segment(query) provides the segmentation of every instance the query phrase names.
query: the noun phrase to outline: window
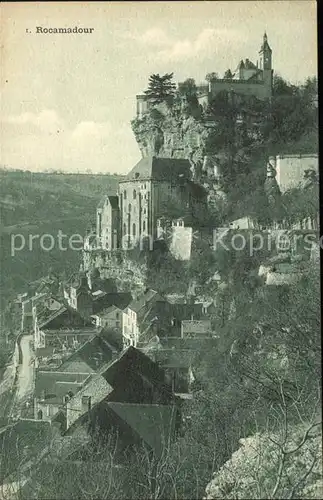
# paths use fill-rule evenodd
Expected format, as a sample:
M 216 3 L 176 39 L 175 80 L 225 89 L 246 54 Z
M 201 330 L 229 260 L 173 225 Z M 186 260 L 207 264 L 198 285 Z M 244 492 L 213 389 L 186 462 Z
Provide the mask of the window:
M 128 199 L 127 198 L 127 193 L 125 189 L 123 196 L 124 196 L 124 200 Z
M 128 209 L 129 214 L 131 211 L 131 205 L 129 202 Z
M 136 235 L 136 225 L 134 222 L 132 228 L 133 232 L 132 230 L 133 234 L 134 238 Z
M 119 312 L 116 312 L 116 319 L 119 320 L 120 316 Z
M 92 409 L 91 408 L 91 396 L 82 396 L 82 407 L 87 409 L 88 410 Z
M 143 221 L 143 231 L 147 230 L 146 229 L 146 221 Z
M 133 190 L 133 199 L 136 200 L 136 190 Z
M 124 223 L 123 228 L 123 233 L 125 236 L 127 232 L 127 228 L 126 223 Z

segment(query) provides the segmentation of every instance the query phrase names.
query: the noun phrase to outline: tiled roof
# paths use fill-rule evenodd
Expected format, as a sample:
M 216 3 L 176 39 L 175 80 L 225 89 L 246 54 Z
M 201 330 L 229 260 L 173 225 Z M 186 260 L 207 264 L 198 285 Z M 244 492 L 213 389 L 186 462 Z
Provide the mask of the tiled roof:
M 210 320 L 206 319 L 202 319 L 204 320 L 183 320 L 182 323 L 182 330 L 184 334 L 189 333 L 199 334 L 202 333 L 207 333 L 211 331 L 211 324 Z
M 159 293 L 154 290 L 150 289 L 149 289 L 137 299 L 132 301 L 129 305 L 128 307 L 135 312 L 139 312 L 143 307 L 147 305 L 154 299 L 158 300 L 159 296 L 161 300 L 162 299 L 164 298 L 159 295 Z
M 35 396 L 38 398 L 42 398 L 45 394 L 45 399 L 46 403 L 63 403 L 63 398 L 70 390 L 74 394 L 80 389 L 85 381 L 89 377 L 89 373 L 78 373 L 46 371 L 37 371 L 35 379 Z
M 246 59 L 244 65 L 246 70 L 247 69 L 257 69 L 257 66 L 248 59 Z
M 118 196 L 115 196 L 111 195 L 107 197 L 109 198 L 108 199 L 113 210 L 114 209 L 118 209 L 119 207 Z
M 68 327 L 53 329 L 44 329 L 42 330 L 45 335 L 54 335 L 67 336 L 71 335 L 75 336 L 80 335 L 93 335 L 93 336 L 98 333 L 98 329 L 94 326 L 86 326 L 82 327 Z
M 118 359 L 111 363 L 107 370 L 102 374 L 107 381 L 112 387 L 116 387 L 127 371 L 132 373 L 132 377 L 143 376 L 156 385 L 163 386 L 164 389 L 169 389 L 166 385 L 164 379 L 164 373 L 159 366 L 141 351 L 131 346 L 122 352 Z
M 66 308 L 63 304 L 60 308 L 53 311 L 52 310 L 45 307 L 40 311 L 38 312 L 37 310 L 39 328 L 42 328 L 55 319 L 67 311 L 67 306 Z
M 112 361 L 113 353 L 117 350 L 112 346 L 105 340 L 99 336 L 95 336 L 84 344 L 68 358 L 65 360 L 59 368 L 59 371 L 63 371 L 65 366 L 73 361 L 73 360 L 80 359 L 88 365 L 92 369 L 96 371 L 108 362 Z
M 107 198 L 105 195 L 104 197 L 102 197 L 97 206 L 97 209 L 101 209 L 105 206 Z
M 167 158 L 145 157 L 139 161 L 120 183 L 129 181 L 130 180 L 139 180 L 137 181 L 152 179 L 162 181 L 177 181 L 179 178 L 190 179 L 191 176 L 190 165 L 189 161 L 185 159 Z
M 158 457 L 174 434 L 176 423 L 177 410 L 175 406 L 139 404 L 109 402 L 108 406 L 115 413 L 153 450 Z
M 126 308 L 130 303 L 132 301 L 132 297 L 131 293 L 127 292 L 118 292 L 116 293 L 108 293 L 102 294 L 96 297 L 93 302 L 93 313 L 96 314 L 105 309 L 111 306 L 115 306 L 122 310 Z
M 112 209 L 118 209 L 119 207 L 118 200 L 118 196 L 114 195 L 107 195 L 109 196 L 104 196 L 100 201 L 97 206 L 97 209 L 103 209 L 107 201 L 109 201 L 110 205 L 111 205 Z
M 161 344 L 164 349 L 172 349 L 181 351 L 182 350 L 192 350 L 198 352 L 202 350 L 208 349 L 217 344 L 218 340 L 216 337 L 207 335 L 204 336 L 200 335 L 198 337 L 192 338 L 169 337 L 160 339 Z

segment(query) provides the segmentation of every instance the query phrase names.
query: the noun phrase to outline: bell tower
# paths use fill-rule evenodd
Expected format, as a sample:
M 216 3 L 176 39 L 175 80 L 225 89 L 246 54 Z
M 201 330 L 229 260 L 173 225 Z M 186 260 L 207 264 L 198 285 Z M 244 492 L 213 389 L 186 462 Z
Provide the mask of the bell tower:
M 263 42 L 259 51 L 260 63 L 259 65 L 261 70 L 272 70 L 272 51 L 268 43 L 268 39 L 265 31 L 263 38 Z
M 272 64 L 272 51 L 268 43 L 268 39 L 265 31 L 263 38 L 263 42 L 260 49 L 259 54 L 259 69 L 262 70 L 263 75 L 264 89 L 264 97 L 270 99 L 272 94 L 273 73 Z

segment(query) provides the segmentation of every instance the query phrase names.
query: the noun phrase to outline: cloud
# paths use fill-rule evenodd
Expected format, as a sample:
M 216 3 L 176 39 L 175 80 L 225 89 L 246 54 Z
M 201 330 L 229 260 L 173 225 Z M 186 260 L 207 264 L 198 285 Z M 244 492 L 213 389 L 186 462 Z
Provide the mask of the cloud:
M 200 58 L 207 57 L 217 52 L 221 47 L 221 49 L 228 43 L 236 42 L 243 38 L 241 34 L 234 30 L 206 28 L 197 35 L 195 39 L 191 39 L 177 40 L 168 48 L 159 52 L 158 57 L 161 57 L 165 61 L 174 61 L 199 57 Z
M 146 45 L 153 46 L 159 46 L 168 45 L 172 42 L 171 41 L 169 37 L 165 32 L 164 30 L 157 28 L 153 28 L 148 30 L 138 38 L 137 39 L 142 43 Z
M 152 47 L 161 47 L 171 45 L 172 41 L 168 34 L 163 30 L 157 27 L 154 27 L 147 30 L 143 33 L 136 34 L 130 33 L 123 35 L 124 38 L 130 39 L 135 41 L 141 45 Z
M 117 128 L 107 121 L 100 122 L 83 120 L 72 126 L 67 126 L 55 111 L 44 110 L 39 113 L 23 113 L 19 115 L 9 116 L 2 120 L 3 124 L 1 128 L 3 145 L 0 152 L 1 153 L 0 164 L 13 168 L 23 168 L 33 171 L 40 171 L 50 169 L 56 169 L 68 171 L 85 171 L 90 169 L 94 172 L 127 172 L 133 165 L 133 158 L 139 156 L 139 151 L 130 127 L 123 124 Z M 56 128 L 63 124 L 64 128 Z
M 4 119 L 4 122 L 15 125 L 22 125 L 26 126 L 30 125 L 34 128 L 38 129 L 38 131 L 45 133 L 54 133 L 61 129 L 64 125 L 63 120 L 61 120 L 55 110 L 46 109 L 37 114 L 29 112 L 26 112 L 19 115 L 11 115 Z
M 78 141 L 82 142 L 85 140 L 99 140 L 108 138 L 111 133 L 112 129 L 110 122 L 101 122 L 87 121 L 83 121 L 78 123 L 73 131 L 71 135 L 71 141 Z

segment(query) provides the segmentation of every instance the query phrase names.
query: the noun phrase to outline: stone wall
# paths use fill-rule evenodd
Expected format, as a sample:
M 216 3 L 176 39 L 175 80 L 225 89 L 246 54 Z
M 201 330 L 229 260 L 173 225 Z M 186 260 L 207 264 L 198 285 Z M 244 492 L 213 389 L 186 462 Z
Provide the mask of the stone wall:
M 241 94 L 250 96 L 254 96 L 262 100 L 266 99 L 271 97 L 272 91 L 271 85 L 266 85 L 263 81 L 253 82 L 249 82 L 238 80 L 226 81 L 228 80 L 216 80 L 211 82 L 211 97 L 215 96 L 218 93 L 225 90 L 228 91 L 233 91 L 238 94 Z
M 311 154 L 309 155 L 282 155 L 278 156 L 274 159 L 276 171 L 277 173 L 276 180 L 282 193 L 290 189 L 295 188 L 303 184 L 305 171 L 311 169 L 315 170 L 315 172 L 318 172 L 318 154 Z
M 66 406 L 67 429 L 79 418 L 89 410 L 88 404 L 82 403 L 82 397 L 90 397 L 90 403 L 91 407 L 105 398 L 113 389 L 101 375 L 97 375 L 92 378 L 92 380 L 88 383 L 72 398 L 68 402 Z

